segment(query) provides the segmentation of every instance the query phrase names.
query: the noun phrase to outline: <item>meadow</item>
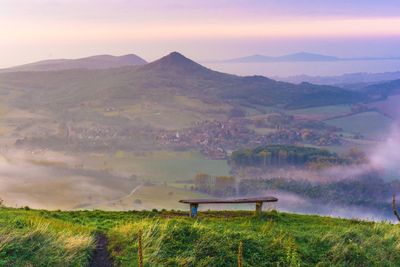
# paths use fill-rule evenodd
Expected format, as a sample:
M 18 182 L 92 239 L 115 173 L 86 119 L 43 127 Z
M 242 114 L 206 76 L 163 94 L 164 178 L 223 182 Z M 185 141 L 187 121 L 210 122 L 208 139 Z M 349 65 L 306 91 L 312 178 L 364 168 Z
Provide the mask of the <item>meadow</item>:
M 331 106 L 327 106 L 317 107 L 301 109 L 291 110 L 286 110 L 285 113 L 288 114 L 306 119 L 317 120 L 326 119 L 332 117 L 343 115 L 344 115 L 351 112 L 350 105 L 337 105 Z
M 260 217 L 254 217 L 252 212 L 240 211 L 227 211 L 201 212 L 197 219 L 188 218 L 186 212 L 166 211 L 131 211 L 123 212 L 89 211 L 54 211 L 1 208 L 0 213 L 0 252 L 2 266 L 90 266 L 90 256 L 94 251 L 95 237 L 101 233 L 106 236 L 108 243 L 108 253 L 115 266 L 137 266 L 138 235 L 141 235 L 143 243 L 142 247 L 145 266 L 237 266 L 239 243 L 243 244 L 242 258 L 244 266 L 400 266 L 400 230 L 397 225 L 383 222 L 378 223 L 316 216 L 282 213 L 274 211 L 266 212 Z
M 324 121 L 329 125 L 331 125 L 343 129 L 344 132 L 355 134 L 361 134 L 364 136 L 371 138 L 380 138 L 389 132 L 390 128 L 392 124 L 392 120 L 389 118 L 376 112 L 365 112 L 360 114 Z
M 202 172 L 214 175 L 228 175 L 230 170 L 226 160 L 211 160 L 206 158 L 196 151 L 159 151 L 137 154 L 122 151 L 118 151 L 113 155 L 99 154 L 91 154 L 82 159 L 84 166 L 95 169 L 106 168 L 114 172 L 126 175 L 135 175 L 141 179 L 149 181 L 160 182 L 174 182 L 177 180 L 185 180 L 192 179 L 197 173 Z
M 0 155 L 0 166 L 2 166 L 0 196 L 8 206 L 17 207 L 28 205 L 33 208 L 46 209 L 66 209 L 99 208 L 124 210 L 129 209 L 178 208 L 178 198 L 193 198 L 205 196 L 190 190 L 190 182 L 199 171 L 216 175 L 229 175 L 230 168 L 226 160 L 211 160 L 194 151 L 181 152 L 169 151 L 150 152 L 138 154 L 122 151 L 117 151 L 113 153 L 66 153 L 49 150 L 11 150 Z M 143 185 L 133 194 L 129 194 L 140 185 Z M 140 204 L 135 204 L 135 200 L 140 200 Z

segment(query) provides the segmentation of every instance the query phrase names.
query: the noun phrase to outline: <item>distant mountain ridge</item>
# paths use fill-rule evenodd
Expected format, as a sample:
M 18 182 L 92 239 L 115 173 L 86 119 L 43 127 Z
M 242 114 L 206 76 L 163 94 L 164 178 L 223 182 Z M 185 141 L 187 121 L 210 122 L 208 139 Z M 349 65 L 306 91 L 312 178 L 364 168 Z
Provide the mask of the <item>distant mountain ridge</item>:
M 355 60 L 353 61 L 374 60 L 393 60 L 400 59 L 399 57 L 363 57 L 345 58 L 328 55 L 325 55 L 316 53 L 302 52 L 290 54 L 279 56 L 272 56 L 262 55 L 258 54 L 220 61 L 220 62 L 225 63 L 257 63 L 280 62 L 317 62 L 338 61 L 350 61 Z
M 130 66 L 142 65 L 147 63 L 144 59 L 134 54 L 130 54 L 121 56 L 103 55 L 99 55 L 75 59 L 57 59 L 45 60 L 0 70 L 0 72 L 30 71 L 52 71 L 56 70 L 79 69 L 105 69 L 121 67 Z

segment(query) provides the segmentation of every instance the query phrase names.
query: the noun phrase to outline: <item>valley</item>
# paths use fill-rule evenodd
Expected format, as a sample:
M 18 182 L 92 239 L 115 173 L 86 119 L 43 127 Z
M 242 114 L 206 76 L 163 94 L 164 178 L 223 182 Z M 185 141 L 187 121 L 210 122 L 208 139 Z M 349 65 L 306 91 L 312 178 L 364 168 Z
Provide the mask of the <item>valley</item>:
M 0 196 L 10 206 L 31 206 L 35 208 L 90 209 L 97 208 L 115 210 L 162 208 L 181 209 L 177 201 L 182 198 L 194 198 L 209 195 L 194 189 L 194 179 L 197 174 L 204 173 L 216 177 L 233 175 L 254 178 L 257 171 L 238 173 L 232 164 L 231 155 L 234 151 L 266 145 L 280 144 L 322 148 L 342 154 L 355 147 L 368 154 L 371 148 L 380 144 L 389 133 L 395 117 L 389 115 L 388 105 L 380 104 L 395 97 L 377 101 L 371 93 L 355 92 L 336 87 L 303 83 L 298 85 L 276 81 L 260 76 L 242 77 L 213 71 L 200 65 L 178 53 L 174 52 L 158 60 L 147 64 L 99 69 L 79 69 L 69 63 L 50 71 L 32 64 L 29 71 L 17 68 L 0 74 L 0 93 L 2 97 L 0 128 L 0 140 L 5 163 L 10 170 L 1 174 L 4 189 Z M 19 163 L 33 170 L 20 177 L 21 184 L 10 180 L 18 173 Z M 84 58 L 79 64 L 86 64 Z

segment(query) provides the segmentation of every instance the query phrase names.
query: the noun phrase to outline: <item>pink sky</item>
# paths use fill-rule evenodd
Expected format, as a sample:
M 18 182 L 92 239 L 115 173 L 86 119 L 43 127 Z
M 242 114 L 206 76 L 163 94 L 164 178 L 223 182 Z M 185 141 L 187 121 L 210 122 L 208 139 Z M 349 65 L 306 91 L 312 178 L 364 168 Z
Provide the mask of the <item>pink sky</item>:
M 98 0 L 3 0 L 0 9 L 0 59 L 0 68 L 48 58 L 73 58 L 99 54 L 119 54 L 135 53 L 150 61 L 172 51 L 180 51 L 195 59 L 202 60 L 227 58 L 253 54 L 275 55 L 300 51 L 306 51 L 344 56 L 377 56 L 400 55 L 396 48 L 399 44 L 400 33 L 400 9 L 395 1 L 361 1 L 343 0 L 339 1 L 293 0 L 269 1 L 221 0 L 217 1 L 207 0 L 161 0 L 157 1 L 119 0 L 112 1 Z

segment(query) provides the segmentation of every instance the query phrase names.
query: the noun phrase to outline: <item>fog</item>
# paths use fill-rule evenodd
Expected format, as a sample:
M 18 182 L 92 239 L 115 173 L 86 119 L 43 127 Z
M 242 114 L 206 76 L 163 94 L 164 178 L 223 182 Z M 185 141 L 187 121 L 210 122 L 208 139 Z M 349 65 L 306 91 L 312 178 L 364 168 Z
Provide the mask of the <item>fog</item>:
M 108 206 L 112 209 L 117 209 L 110 204 L 131 194 L 132 190 L 138 186 L 138 181 L 130 179 L 129 175 L 105 171 L 100 168 L 90 169 L 90 166 L 78 167 L 82 162 L 82 158 L 72 154 L 47 150 L 15 149 L 2 149 L 0 159 L 0 196 L 6 206 L 17 207 L 28 206 L 32 208 L 55 209 L 70 209 L 100 207 Z M 382 177 L 396 179 L 400 173 L 400 128 L 398 123 L 394 123 L 388 138 L 367 151 L 368 163 L 346 166 L 337 166 L 319 170 L 311 170 L 288 167 L 265 171 L 259 169 L 257 175 L 258 179 L 269 179 L 279 177 L 296 180 L 302 180 L 316 184 L 327 184 L 342 181 L 355 180 L 368 173 L 379 173 Z M 352 205 L 341 205 L 332 202 L 328 204 L 319 202 L 297 194 L 281 191 L 264 191 L 260 194 L 270 194 L 278 197 L 279 201 L 275 207 L 281 211 L 285 211 L 371 220 L 393 220 L 387 211 Z M 244 209 L 254 209 L 251 205 L 234 207 L 228 206 L 216 207 L 218 206 L 202 207 L 202 209 Z M 390 209 L 390 196 L 388 196 L 387 202 Z M 365 178 L 362 182 L 369 182 Z M 182 207 L 177 203 L 177 208 Z
M 17 207 L 28 206 L 32 208 L 55 209 L 73 209 L 88 204 L 100 202 L 106 202 L 129 193 L 135 184 L 127 178 L 88 170 L 81 170 L 73 167 L 79 160 L 75 158 L 51 151 L 33 153 L 23 150 L 11 150 L 7 151 L 3 151 L 0 157 L 0 197 L 6 206 Z
M 394 217 L 388 216 L 382 211 L 374 209 L 357 206 L 347 205 L 323 204 L 317 201 L 306 198 L 296 194 L 280 191 L 265 191 L 265 194 L 272 195 L 279 195 L 279 201 L 275 206 L 279 211 L 288 212 L 296 212 L 306 214 L 312 214 L 326 216 L 345 218 L 352 219 L 356 219 L 372 221 L 393 221 Z
M 400 173 L 400 128 L 397 123 L 392 126 L 391 133 L 385 142 L 375 148 L 371 153 L 370 159 L 371 165 L 380 168 L 387 170 L 394 171 L 398 176 Z
M 365 60 L 361 61 L 349 61 L 315 62 L 282 62 L 260 63 L 203 63 L 208 67 L 215 70 L 240 75 L 261 75 L 269 77 L 276 77 L 274 76 L 285 77 L 299 75 L 322 76 L 342 75 L 348 73 L 356 73 L 361 72 L 374 73 L 398 71 L 400 64 L 399 60 Z
M 364 175 L 373 173 L 382 177 L 385 181 L 398 180 L 400 173 L 400 128 L 398 122 L 394 122 L 388 138 L 384 141 L 371 148 L 367 151 L 367 163 L 355 165 L 331 167 L 323 170 L 301 170 L 288 168 L 265 172 L 259 175 L 261 179 L 270 179 L 276 177 L 283 177 L 288 179 L 308 181 L 313 183 L 326 184 L 342 181 L 346 181 L 360 179 Z M 394 221 L 395 217 L 387 213 L 391 206 L 391 196 L 387 195 L 387 199 L 378 199 L 387 203 L 387 210 L 380 210 L 367 207 L 347 205 L 337 205 L 333 203 L 326 204 L 318 202 L 293 193 L 282 191 L 266 191 L 263 193 L 274 195 L 279 197 L 279 201 L 277 205 L 278 209 L 284 211 L 306 213 L 348 218 L 355 218 L 367 220 L 385 220 Z M 368 179 L 362 179 L 363 182 L 368 183 Z M 392 189 L 394 194 L 400 194 Z

